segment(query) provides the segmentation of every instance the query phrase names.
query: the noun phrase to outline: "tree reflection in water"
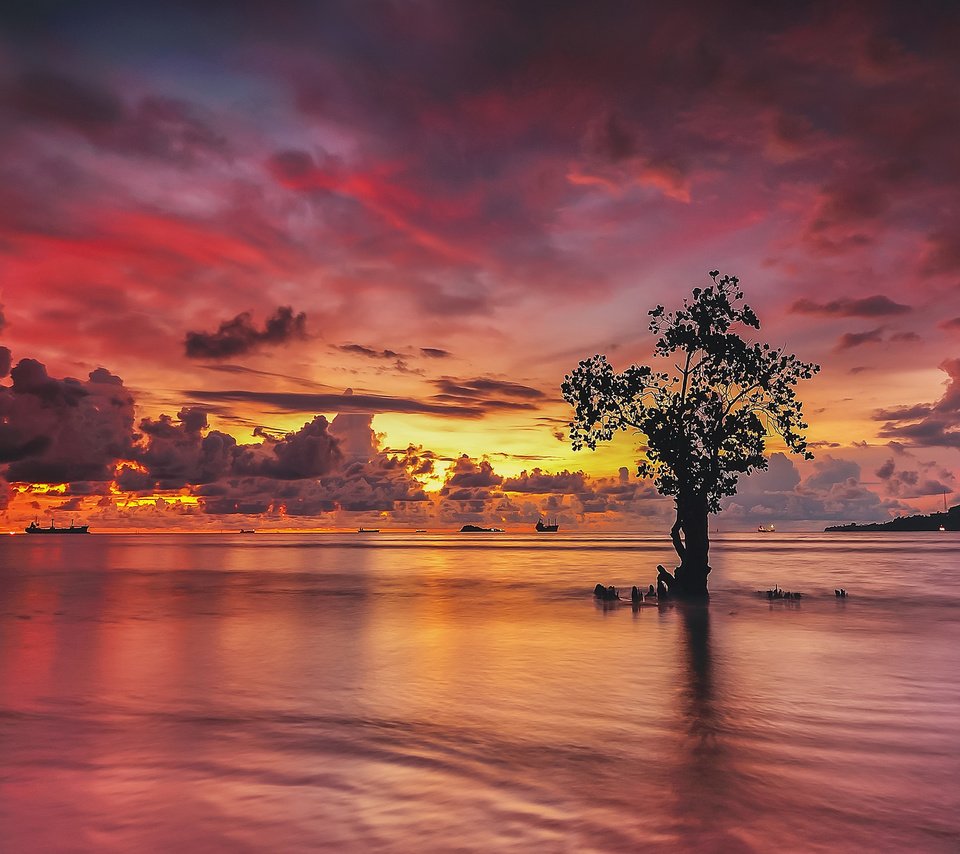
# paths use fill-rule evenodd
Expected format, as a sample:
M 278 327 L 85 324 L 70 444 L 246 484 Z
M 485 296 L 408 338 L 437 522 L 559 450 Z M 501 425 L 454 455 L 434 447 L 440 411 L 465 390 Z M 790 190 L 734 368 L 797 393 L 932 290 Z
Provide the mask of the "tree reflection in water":
M 681 713 L 682 757 L 678 763 L 676 786 L 678 829 L 685 847 L 698 850 L 743 850 L 744 842 L 730 831 L 739 823 L 730 805 L 738 803 L 735 789 L 740 788 L 732 752 L 724 735 L 728 732 L 722 686 L 718 685 L 716 655 L 711 634 L 710 606 L 706 604 L 684 603 L 678 605 L 681 624 L 682 661 L 685 666 Z

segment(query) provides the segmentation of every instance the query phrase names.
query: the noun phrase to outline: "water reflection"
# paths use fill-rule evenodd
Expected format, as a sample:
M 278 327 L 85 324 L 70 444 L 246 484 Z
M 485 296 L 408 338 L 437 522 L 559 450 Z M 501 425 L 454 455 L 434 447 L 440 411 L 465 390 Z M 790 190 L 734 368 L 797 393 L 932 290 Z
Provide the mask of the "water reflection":
M 751 850 L 731 830 L 736 821 L 736 810 L 730 808 L 737 800 L 738 777 L 734 763 L 735 753 L 729 749 L 725 739 L 727 710 L 724 705 L 724 694 L 716 664 L 718 656 L 712 631 L 710 605 L 684 603 L 678 605 L 684 681 L 681 709 L 683 740 L 677 771 L 675 812 L 678 822 L 678 831 L 685 848 L 704 851 Z
M 710 614 L 709 605 L 685 603 L 679 606 L 682 626 L 682 640 L 686 670 L 685 712 L 691 736 L 699 742 L 697 751 L 716 743 L 717 725 L 714 692 L 714 657 L 711 645 Z
M 710 606 L 594 606 L 591 587 L 599 578 L 627 590 L 637 579 L 637 552 L 574 550 L 574 543 L 502 541 L 495 549 L 455 539 L 439 548 L 367 545 L 258 535 L 255 542 L 210 538 L 89 538 L 81 543 L 0 542 L 0 747 L 5 765 L 0 791 L 0 836 L 8 850 L 56 850 L 69 838 L 78 850 L 188 850 L 201 825 L 213 850 L 454 850 L 947 850 L 957 839 L 956 709 L 960 707 L 960 625 L 951 606 L 910 599 L 875 570 L 876 547 L 842 561 L 818 540 L 792 554 L 727 550 L 717 561 L 716 592 Z M 917 589 L 941 586 L 948 554 L 924 552 L 919 541 L 894 556 L 918 578 Z M 751 592 L 777 581 L 811 593 L 797 607 L 772 606 Z M 838 565 L 857 596 L 838 605 L 832 593 Z M 960 601 L 955 582 L 943 598 Z

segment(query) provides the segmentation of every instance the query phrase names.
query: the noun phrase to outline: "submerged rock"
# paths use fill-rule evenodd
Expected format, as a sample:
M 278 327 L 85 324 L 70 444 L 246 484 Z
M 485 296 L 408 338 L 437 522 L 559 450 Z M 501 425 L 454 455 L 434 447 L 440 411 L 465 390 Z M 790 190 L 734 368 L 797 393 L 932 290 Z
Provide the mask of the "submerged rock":
M 757 591 L 758 595 L 771 600 L 776 599 L 798 600 L 802 598 L 802 594 L 798 592 L 785 591 L 776 586 L 775 588 L 764 591 Z
M 610 601 L 617 600 L 620 598 L 616 587 L 612 586 L 605 587 L 599 583 L 594 587 L 594 595 L 595 597 L 604 601 Z

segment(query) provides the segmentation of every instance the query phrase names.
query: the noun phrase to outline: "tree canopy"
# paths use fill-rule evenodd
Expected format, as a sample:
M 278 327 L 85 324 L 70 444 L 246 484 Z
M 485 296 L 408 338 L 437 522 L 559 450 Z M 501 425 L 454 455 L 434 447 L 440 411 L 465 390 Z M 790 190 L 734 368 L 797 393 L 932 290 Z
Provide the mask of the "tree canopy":
M 633 365 L 618 374 L 602 354 L 584 360 L 563 380 L 562 394 L 575 410 L 569 433 L 574 449 L 593 448 L 621 430 L 635 429 L 645 439 L 637 476 L 651 478 L 660 494 L 679 497 L 688 493 L 704 500 L 707 512 L 718 512 L 721 498 L 735 494 L 739 475 L 767 467 L 765 444 L 768 434 L 778 434 L 789 450 L 811 459 L 803 433 L 802 405 L 795 392 L 797 383 L 818 373 L 819 367 L 769 344 L 747 341 L 741 334 L 761 327 L 756 314 L 744 301 L 738 278 L 712 271 L 712 285 L 695 289 L 678 310 L 668 311 L 660 304 L 649 312 L 649 330 L 656 337 L 654 356 L 666 362 L 662 370 L 646 365 Z

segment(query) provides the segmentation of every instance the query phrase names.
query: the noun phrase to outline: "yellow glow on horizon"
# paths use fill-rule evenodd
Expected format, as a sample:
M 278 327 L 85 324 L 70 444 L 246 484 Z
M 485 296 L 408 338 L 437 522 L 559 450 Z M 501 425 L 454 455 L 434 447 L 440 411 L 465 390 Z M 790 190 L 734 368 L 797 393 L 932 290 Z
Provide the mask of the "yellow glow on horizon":
M 132 508 L 151 505 L 155 506 L 160 502 L 173 505 L 196 506 L 200 505 L 200 498 L 189 494 L 154 493 L 149 495 L 139 495 L 119 493 L 126 496 L 122 501 L 117 503 L 117 507 Z

